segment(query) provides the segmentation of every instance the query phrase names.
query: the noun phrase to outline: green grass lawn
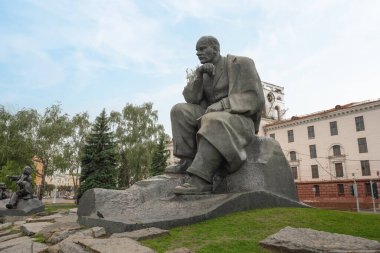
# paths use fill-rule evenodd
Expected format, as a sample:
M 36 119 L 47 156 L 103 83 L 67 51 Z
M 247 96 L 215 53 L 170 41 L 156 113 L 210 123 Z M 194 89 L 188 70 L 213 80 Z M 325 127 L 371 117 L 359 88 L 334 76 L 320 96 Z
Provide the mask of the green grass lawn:
M 57 211 L 63 211 L 68 210 L 72 208 L 76 208 L 77 206 L 73 203 L 45 203 L 45 212 L 49 213 Z
M 273 208 L 271 209 L 259 209 L 243 212 L 236 213 L 226 216 L 206 221 L 188 226 L 178 227 L 170 230 L 170 235 L 151 240 L 146 240 L 141 243 L 159 252 L 182 247 L 186 247 L 196 252 L 203 253 L 207 252 L 212 253 L 218 252 L 235 253 L 270 252 L 260 247 L 258 242 L 277 232 L 282 228 L 289 226 L 303 228 L 310 228 L 323 231 L 337 233 L 352 235 L 380 241 L 380 214 L 346 212 L 326 210 L 310 208 Z

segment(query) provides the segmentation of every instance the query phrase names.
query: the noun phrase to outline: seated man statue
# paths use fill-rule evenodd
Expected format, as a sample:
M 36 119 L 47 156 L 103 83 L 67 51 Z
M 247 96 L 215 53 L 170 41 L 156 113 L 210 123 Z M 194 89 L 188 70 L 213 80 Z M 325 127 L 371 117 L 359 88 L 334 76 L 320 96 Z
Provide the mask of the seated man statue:
M 17 207 L 17 203 L 19 199 L 29 199 L 33 198 L 33 190 L 32 183 L 33 179 L 31 175 L 33 170 L 30 166 L 25 166 L 23 172 L 21 176 L 7 176 L 12 180 L 17 181 L 17 184 L 19 188 L 19 191 L 13 193 L 8 204 L 5 206 L 9 209 L 13 209 Z
M 171 117 L 174 151 L 174 155 L 180 158 L 179 163 L 164 169 L 168 173 L 187 173 L 191 176 L 188 182 L 175 188 L 174 193 L 179 194 L 202 194 L 211 192 L 213 179 L 216 172 L 222 168 L 229 173 L 237 171 L 247 159 L 245 148 L 252 140 L 259 130 L 261 114 L 264 104 L 264 98 L 261 81 L 257 72 L 253 61 L 249 58 L 230 55 L 225 57 L 220 55 L 220 46 L 218 40 L 211 36 L 204 36 L 199 39 L 196 45 L 196 54 L 202 65 L 195 70 L 195 76 L 188 83 L 183 92 L 186 103 L 176 104 L 171 111 Z

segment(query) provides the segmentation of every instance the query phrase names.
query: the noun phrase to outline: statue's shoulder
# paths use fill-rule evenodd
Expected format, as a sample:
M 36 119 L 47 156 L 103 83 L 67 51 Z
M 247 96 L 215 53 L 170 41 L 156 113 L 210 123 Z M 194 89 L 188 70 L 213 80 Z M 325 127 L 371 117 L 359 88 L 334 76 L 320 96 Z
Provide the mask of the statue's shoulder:
M 229 63 L 242 64 L 252 64 L 253 62 L 253 60 L 251 58 L 243 56 L 239 56 L 233 55 L 228 54 L 227 56 L 227 60 Z

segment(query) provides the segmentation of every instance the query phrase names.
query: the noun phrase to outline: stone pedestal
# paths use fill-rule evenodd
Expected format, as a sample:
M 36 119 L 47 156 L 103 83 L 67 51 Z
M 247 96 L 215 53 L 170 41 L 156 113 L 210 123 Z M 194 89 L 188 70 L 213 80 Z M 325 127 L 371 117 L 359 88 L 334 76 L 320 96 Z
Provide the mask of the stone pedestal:
M 271 138 L 257 137 L 247 148 L 248 160 L 240 170 L 223 178 L 215 177 L 215 193 L 207 195 L 174 195 L 172 190 L 183 182 L 183 176 L 175 174 L 166 174 L 139 181 L 127 190 L 92 189 L 85 192 L 80 201 L 78 209 L 79 223 L 89 226 L 101 226 L 106 228 L 107 232 L 124 232 L 149 227 L 170 228 L 176 226 L 189 224 L 231 213 L 256 208 L 283 207 L 307 207 L 299 202 L 294 182 L 289 165 L 277 141 Z
M 33 199 L 26 199 L 28 200 L 20 199 L 17 204 L 17 208 L 13 209 L 7 209 L 5 205 L 9 203 L 9 199 L 6 199 L 0 200 L 0 217 L 5 216 L 24 216 L 44 211 L 45 206 L 43 204 L 40 200 L 36 198 L 31 198 Z

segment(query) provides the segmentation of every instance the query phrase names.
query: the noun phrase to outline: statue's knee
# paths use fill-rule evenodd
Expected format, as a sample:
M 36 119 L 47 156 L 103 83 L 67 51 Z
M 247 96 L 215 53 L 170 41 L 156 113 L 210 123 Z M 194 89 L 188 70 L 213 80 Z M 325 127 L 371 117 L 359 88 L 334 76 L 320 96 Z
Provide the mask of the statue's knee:
M 172 108 L 170 113 L 171 117 L 172 118 L 176 118 L 181 117 L 184 113 L 184 112 L 187 108 L 186 109 L 187 104 L 183 103 L 179 103 L 175 105 Z

